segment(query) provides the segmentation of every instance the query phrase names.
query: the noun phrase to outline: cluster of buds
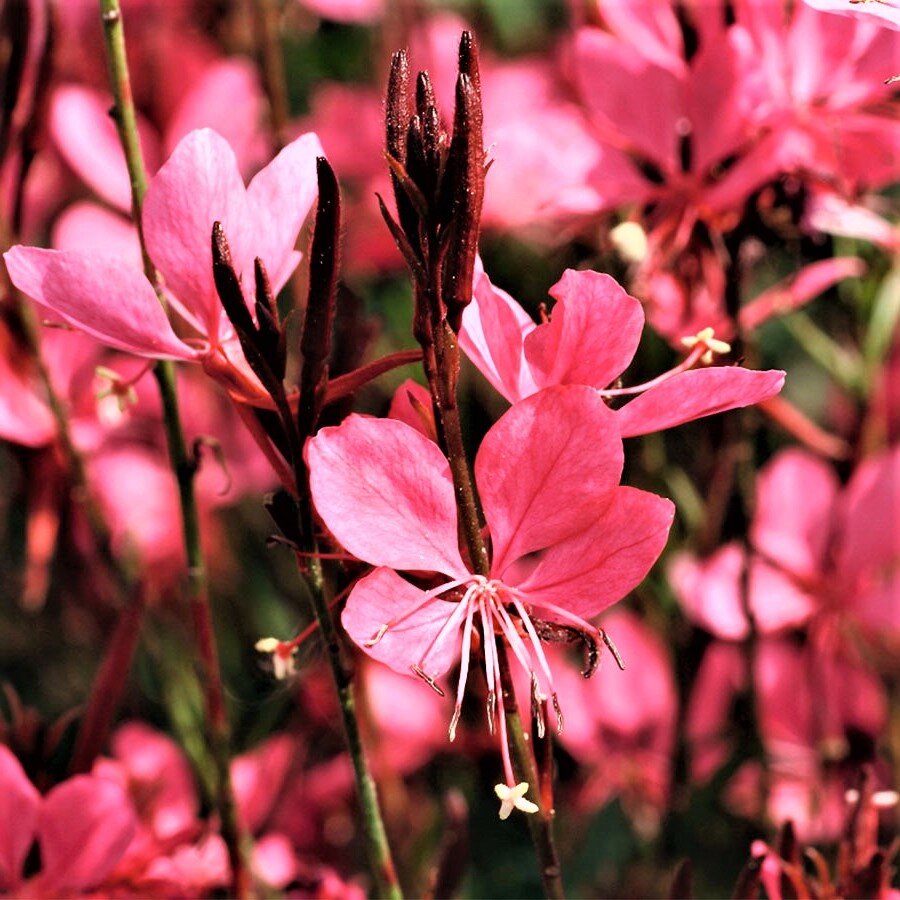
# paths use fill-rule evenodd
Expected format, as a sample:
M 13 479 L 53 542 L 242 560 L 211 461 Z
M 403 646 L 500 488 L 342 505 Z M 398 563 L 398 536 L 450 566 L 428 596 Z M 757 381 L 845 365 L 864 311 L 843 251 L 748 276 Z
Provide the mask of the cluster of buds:
M 409 61 L 405 50 L 393 54 L 386 103 L 386 155 L 392 176 L 397 216 L 395 220 L 381 200 L 383 216 L 413 275 L 415 290 L 414 334 L 428 356 L 430 348 L 440 343 L 440 332 L 448 326 L 454 334 L 459 331 L 463 309 L 470 302 L 484 190 L 485 160 L 480 83 L 476 44 L 473 35 L 467 31 L 461 36 L 452 133 L 448 132 L 437 108 L 433 86 L 427 72 L 417 73 L 413 98 L 411 94 Z

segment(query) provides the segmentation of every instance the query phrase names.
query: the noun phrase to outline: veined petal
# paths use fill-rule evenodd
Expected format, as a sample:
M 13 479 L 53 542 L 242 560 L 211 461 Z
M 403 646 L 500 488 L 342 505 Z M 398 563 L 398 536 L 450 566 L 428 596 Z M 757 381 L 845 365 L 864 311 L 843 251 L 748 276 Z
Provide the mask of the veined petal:
M 0 744 L 0 890 L 9 890 L 15 887 L 21 875 L 23 865 L 35 835 L 41 798 L 38 792 L 28 779 L 18 760 L 6 746 Z
M 631 362 L 639 342 L 644 323 L 644 316 L 640 303 L 632 297 L 610 276 L 596 272 L 567 270 L 557 284 L 548 293 L 558 301 L 553 308 L 551 321 L 538 327 L 525 337 L 524 348 L 525 356 L 535 381 L 540 388 L 557 384 L 582 384 L 600 389 L 606 387 L 618 377 Z
M 436 599 L 392 625 L 373 646 L 366 646 L 382 628 L 423 602 L 425 592 L 404 580 L 391 569 L 377 568 L 354 585 L 341 617 L 342 624 L 349 635 L 368 655 L 401 674 L 409 675 L 411 666 L 419 664 L 448 618 L 458 609 L 458 604 Z M 440 676 L 453 666 L 460 653 L 460 628 L 450 634 L 428 654 L 425 670 L 430 677 Z
M 253 258 L 259 257 L 263 260 L 275 291 L 282 287 L 299 261 L 299 256 L 294 251 L 299 231 L 317 195 L 316 157 L 325 155 L 317 135 L 310 133 L 301 136 L 288 145 L 263 169 L 254 177 L 247 189 L 247 220 L 245 228 L 249 258 L 242 260 L 247 277 L 252 270 Z
M 623 451 L 614 416 L 594 389 L 587 387 L 566 385 L 549 388 L 515 404 L 487 433 L 476 456 L 475 475 L 493 543 L 492 575 L 499 578 L 508 565 L 525 554 L 542 549 L 581 530 L 596 518 L 610 491 L 618 484 L 623 464 Z
M 547 549 L 536 568 L 517 588 L 526 595 L 529 602 L 539 606 L 542 601 L 554 604 L 584 619 L 592 618 L 622 598 L 642 581 L 664 548 L 674 515 L 674 505 L 668 500 L 650 493 L 627 487 L 615 488 L 612 501 L 601 515 L 588 527 Z
M 785 372 L 778 370 L 754 371 L 739 367 L 722 366 L 686 371 L 673 376 L 635 398 L 616 411 L 617 422 L 623 438 L 647 434 L 731 409 L 752 405 L 774 396 L 783 387 Z
M 40 812 L 38 829 L 43 865 L 42 877 L 49 889 L 61 891 L 80 891 L 99 885 L 112 870 L 122 857 L 133 837 L 137 826 L 137 816 L 126 793 L 119 784 L 105 777 L 85 775 L 71 778 L 54 788 L 46 797 Z
M 164 278 L 167 288 L 175 294 L 185 306 L 205 324 L 210 339 L 217 339 L 221 310 L 213 279 L 211 247 L 211 231 L 215 221 L 221 222 L 232 249 L 236 265 L 244 261 L 247 231 L 245 190 L 234 153 L 225 139 L 208 128 L 188 133 L 149 184 L 143 207 L 144 236 L 150 256 Z
M 310 472 L 310 487 L 317 511 L 333 535 L 353 555 L 372 564 L 405 570 L 439 571 L 458 579 L 469 574 L 459 554 L 456 507 L 449 465 L 437 445 L 403 422 L 352 415 L 337 427 L 324 428 L 307 443 L 305 453 Z
M 176 336 L 150 284 L 140 271 L 114 257 L 98 254 L 15 246 L 3 255 L 13 283 L 23 292 L 67 322 L 114 348 L 153 358 L 196 359 L 199 352 L 189 347 Z

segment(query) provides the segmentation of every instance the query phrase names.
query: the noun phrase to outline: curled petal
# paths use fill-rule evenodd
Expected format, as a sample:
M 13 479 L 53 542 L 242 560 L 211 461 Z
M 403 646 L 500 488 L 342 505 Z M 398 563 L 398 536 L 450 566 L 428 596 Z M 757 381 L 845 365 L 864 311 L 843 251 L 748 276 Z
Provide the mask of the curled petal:
M 192 360 L 198 358 L 198 352 L 188 346 L 176 336 L 149 282 L 139 270 L 114 257 L 99 254 L 49 250 L 16 246 L 3 254 L 10 276 L 16 287 L 68 323 L 84 331 L 111 347 L 147 357 Z
M 686 371 L 673 376 L 635 398 L 616 412 L 618 424 L 623 437 L 631 437 L 650 433 L 731 409 L 752 405 L 775 395 L 782 389 L 785 373 L 778 370 L 754 371 L 738 367 L 714 367 Z
M 550 290 L 550 295 L 557 299 L 550 322 L 536 328 L 525 338 L 525 356 L 539 388 L 557 384 L 580 384 L 600 388 L 606 387 L 618 377 L 631 362 L 640 339 L 644 318 L 640 302 L 629 296 L 611 276 L 594 272 L 567 270 L 560 281 Z
M 389 568 L 377 568 L 354 586 L 341 617 L 342 624 L 349 635 L 368 655 L 401 674 L 410 675 L 411 666 L 419 664 L 442 627 L 458 608 L 458 604 L 437 599 L 404 617 L 406 613 L 422 603 L 426 593 L 403 579 Z M 437 677 L 445 673 L 458 659 L 460 650 L 460 630 L 456 629 L 428 653 L 425 671 L 428 676 Z M 373 638 L 394 620 L 400 620 L 385 631 L 379 640 L 372 645 Z
M 530 552 L 541 549 L 578 532 L 594 520 L 607 501 L 609 492 L 618 484 L 623 464 L 623 453 L 614 414 L 592 388 L 568 385 L 548 388 L 514 405 L 490 430 L 482 442 L 475 463 L 475 475 L 493 543 L 492 575 L 499 577 L 510 563 Z
M 667 499 L 631 488 L 621 487 L 616 489 L 605 511 L 588 527 L 547 549 L 534 570 L 518 587 L 532 604 L 551 603 L 584 619 L 592 618 L 622 598 L 644 579 L 665 545 L 674 515 L 674 505 Z
M 458 550 L 456 506 L 449 466 L 437 445 L 403 422 L 352 415 L 338 427 L 324 428 L 306 444 L 312 496 L 319 514 L 338 541 L 355 556 L 370 563 L 405 570 L 439 571 L 457 578 L 468 574 Z

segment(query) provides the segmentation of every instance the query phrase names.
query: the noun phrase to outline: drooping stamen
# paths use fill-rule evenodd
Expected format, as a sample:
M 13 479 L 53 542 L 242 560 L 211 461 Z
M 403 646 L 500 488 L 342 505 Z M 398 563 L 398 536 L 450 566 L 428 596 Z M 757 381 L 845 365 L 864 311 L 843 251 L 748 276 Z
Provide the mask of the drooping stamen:
M 476 605 L 470 601 L 468 607 L 463 633 L 462 640 L 460 666 L 460 674 L 458 683 L 455 708 L 449 728 L 448 735 L 450 742 L 455 741 L 456 730 L 461 714 L 462 702 L 467 681 L 468 671 L 470 663 L 471 641 L 473 625 L 473 621 Z
M 525 671 L 530 673 L 534 668 L 530 659 L 528 652 L 509 615 L 501 603 L 497 601 L 492 604 L 492 608 L 501 630 L 506 638 L 518 661 Z
M 462 601 L 454 609 L 452 613 L 445 621 L 420 658 L 419 665 L 424 671 L 427 659 L 441 644 L 450 633 L 456 628 L 468 609 L 468 603 L 473 593 L 478 587 L 472 584 L 466 592 Z
M 498 694 L 499 706 L 499 714 L 498 718 L 500 735 L 501 755 L 507 784 L 511 787 L 516 784 L 510 755 L 502 687 Z M 494 675 L 495 682 L 501 686 L 501 680 L 498 657 L 493 653 Z
M 623 659 L 608 633 L 603 629 L 598 629 L 603 642 L 612 654 L 620 670 L 624 671 L 626 667 Z
M 519 600 L 514 598 L 513 602 L 527 633 L 535 655 L 546 679 L 548 688 L 551 693 L 555 693 L 551 669 L 541 646 L 539 638 L 532 622 L 523 603 Z
M 410 666 L 411 671 L 419 677 L 440 696 L 444 697 L 445 693 L 441 687 L 436 683 L 434 679 L 418 666 L 414 664 Z
M 496 704 L 497 695 L 494 676 L 495 668 L 495 663 L 494 659 L 496 651 L 494 634 L 491 617 L 486 611 L 484 600 L 480 597 L 478 603 L 482 627 L 485 670 L 485 678 L 488 689 L 487 704 L 487 716 L 489 732 L 493 737 L 495 726 Z
M 551 700 L 557 719 L 557 736 L 563 732 L 564 720 L 562 710 L 556 693 L 554 692 L 551 696 Z
M 474 579 L 484 581 L 483 576 L 469 576 L 468 578 L 451 581 L 425 592 L 422 598 L 409 609 L 380 626 L 373 637 L 362 643 L 366 647 L 375 646 L 383 637 L 389 629 L 399 624 L 429 604 L 439 595 L 468 582 Z
M 544 702 L 547 698 L 540 693 L 536 673 L 532 670 L 531 677 L 531 715 L 536 727 L 538 738 L 544 739 L 546 731 L 546 726 L 544 712 Z

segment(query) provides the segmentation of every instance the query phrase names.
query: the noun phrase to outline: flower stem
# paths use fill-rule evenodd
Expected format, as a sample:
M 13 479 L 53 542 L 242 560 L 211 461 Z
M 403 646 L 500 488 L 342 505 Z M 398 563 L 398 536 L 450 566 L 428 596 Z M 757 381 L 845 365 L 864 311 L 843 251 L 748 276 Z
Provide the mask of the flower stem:
M 456 394 L 456 375 L 459 363 L 459 350 L 456 336 L 445 320 L 435 330 L 435 342 L 432 354 L 426 346 L 423 360 L 430 385 L 440 430 L 450 466 L 463 533 L 472 565 L 477 574 L 490 577 L 489 558 L 481 530 L 481 517 L 464 448 Z M 506 722 L 515 764 L 520 778 L 529 783 L 529 799 L 539 806 L 538 812 L 528 817 L 529 828 L 539 865 L 541 878 L 546 896 L 550 898 L 564 898 L 561 870 L 553 832 L 554 811 L 543 802 L 535 759 L 519 711 L 505 644 L 499 637 L 495 642 Z
M 175 367 L 171 361 L 160 361 L 154 371 L 161 398 L 170 464 L 178 484 L 184 544 L 187 558 L 188 594 L 202 674 L 209 747 L 216 770 L 216 808 L 220 817 L 222 837 L 226 844 L 232 869 L 232 891 L 243 898 L 252 894 L 252 883 L 246 859 L 247 841 L 239 825 L 230 774 L 230 733 L 212 618 L 194 487 L 195 463 L 189 456 L 179 414 Z M 132 191 L 133 217 L 140 239 L 145 272 L 163 302 L 157 273 L 147 252 L 143 233 L 141 212 L 147 181 L 137 130 L 136 115 L 131 91 L 121 10 L 118 0 L 99 0 L 111 83 L 115 101 L 115 120 L 125 155 Z
M 288 142 L 289 110 L 288 94 L 283 56 L 281 50 L 279 36 L 279 3 L 275 0 L 253 0 L 253 11 L 255 39 L 258 59 L 263 78 L 263 85 L 269 103 L 270 125 L 275 141 L 276 149 L 280 150 Z

